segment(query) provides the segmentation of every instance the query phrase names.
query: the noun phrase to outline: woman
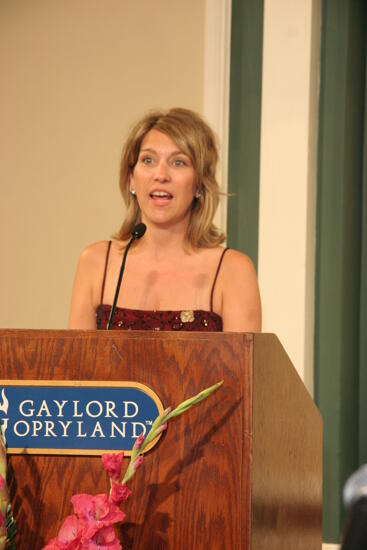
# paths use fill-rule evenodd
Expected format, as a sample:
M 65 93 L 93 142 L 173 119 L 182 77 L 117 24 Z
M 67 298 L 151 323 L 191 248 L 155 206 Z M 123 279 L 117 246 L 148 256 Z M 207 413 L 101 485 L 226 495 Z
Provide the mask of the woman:
M 147 227 L 145 235 L 133 245 L 129 252 L 112 328 L 123 329 L 235 331 L 252 332 L 261 331 L 261 306 L 255 271 L 251 261 L 245 254 L 220 246 L 226 238 L 213 224 L 213 219 L 220 197 L 219 187 L 215 177 L 218 155 L 213 132 L 198 115 L 189 110 L 176 108 L 165 112 L 153 112 L 144 117 L 132 130 L 123 149 L 120 177 L 120 188 L 127 207 L 127 214 L 115 241 L 95 243 L 86 248 L 81 256 L 77 270 L 72 299 L 69 328 L 81 329 L 106 328 L 113 301 L 124 249 L 130 239 L 133 226 L 142 221 Z

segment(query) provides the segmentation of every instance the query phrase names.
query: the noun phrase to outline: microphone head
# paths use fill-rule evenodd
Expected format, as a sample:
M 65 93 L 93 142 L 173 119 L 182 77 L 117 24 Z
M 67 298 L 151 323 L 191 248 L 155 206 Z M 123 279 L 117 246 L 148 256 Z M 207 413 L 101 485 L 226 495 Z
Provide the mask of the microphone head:
M 133 239 L 140 239 L 145 233 L 146 229 L 146 225 L 143 223 L 138 223 L 133 229 L 131 234 Z
M 367 497 L 367 464 L 365 464 L 350 476 L 344 486 L 343 495 L 344 504 L 346 508 L 350 507 L 357 501 L 361 498 Z

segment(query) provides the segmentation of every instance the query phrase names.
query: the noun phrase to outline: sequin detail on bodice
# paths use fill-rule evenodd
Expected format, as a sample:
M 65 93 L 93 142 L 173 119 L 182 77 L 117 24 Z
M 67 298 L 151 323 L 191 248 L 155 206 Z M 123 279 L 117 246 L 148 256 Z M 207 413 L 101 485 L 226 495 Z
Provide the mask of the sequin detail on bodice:
M 222 331 L 222 318 L 217 314 L 211 311 L 199 310 L 165 311 L 143 310 L 138 310 L 116 307 L 112 328 L 116 330 L 144 330 L 167 331 L 199 331 L 218 332 Z M 97 329 L 106 329 L 110 314 L 111 309 L 111 305 L 102 304 L 97 307 Z

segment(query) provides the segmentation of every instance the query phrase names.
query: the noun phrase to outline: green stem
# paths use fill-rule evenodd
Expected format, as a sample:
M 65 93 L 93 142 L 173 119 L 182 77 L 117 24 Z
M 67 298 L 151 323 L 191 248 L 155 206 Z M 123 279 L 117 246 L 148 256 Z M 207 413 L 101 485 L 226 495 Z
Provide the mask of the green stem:
M 135 444 L 133 448 L 129 464 L 125 474 L 122 480 L 122 484 L 124 484 L 132 478 L 135 474 L 134 465 L 138 457 L 143 453 L 145 448 L 162 432 L 162 426 L 172 419 L 182 414 L 195 405 L 199 403 L 208 397 L 222 386 L 223 381 L 221 381 L 216 384 L 202 391 L 195 396 L 183 402 L 173 410 L 169 408 L 156 418 L 147 436 L 141 446 L 137 449 Z

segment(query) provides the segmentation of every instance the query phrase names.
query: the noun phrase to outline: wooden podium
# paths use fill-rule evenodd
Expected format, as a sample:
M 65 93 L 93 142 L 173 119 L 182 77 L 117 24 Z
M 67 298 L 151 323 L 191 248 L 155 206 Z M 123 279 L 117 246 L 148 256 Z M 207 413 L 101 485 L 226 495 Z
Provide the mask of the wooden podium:
M 224 380 L 224 386 L 206 401 L 170 423 L 167 431 L 156 446 L 146 454 L 144 463 L 130 484 L 133 494 L 123 507 L 128 516 L 120 531 L 123 549 L 146 550 L 276 550 L 321 550 L 322 452 L 322 426 L 318 411 L 277 338 L 270 334 L 85 331 L 37 331 L 5 330 L 0 332 L 0 379 L 54 380 L 135 381 L 146 385 L 156 392 L 165 407 L 176 404 L 220 380 Z M 64 518 L 73 511 L 69 497 L 78 492 L 95 494 L 106 492 L 108 485 L 100 457 L 91 456 L 12 455 L 9 459 L 9 477 L 11 496 L 19 533 L 19 549 L 38 550 L 56 534 Z

